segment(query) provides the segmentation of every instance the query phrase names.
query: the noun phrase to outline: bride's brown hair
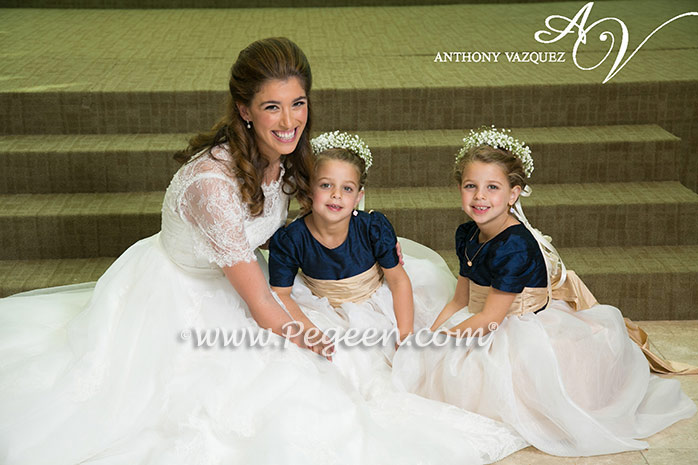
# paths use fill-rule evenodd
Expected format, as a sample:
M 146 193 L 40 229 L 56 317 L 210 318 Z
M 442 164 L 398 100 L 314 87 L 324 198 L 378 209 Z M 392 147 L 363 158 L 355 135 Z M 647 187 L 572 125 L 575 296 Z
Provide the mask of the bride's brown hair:
M 242 199 L 249 207 L 252 216 L 258 216 L 262 213 L 264 204 L 264 194 L 261 187 L 265 168 L 269 162 L 259 153 L 253 130 L 248 130 L 237 108 L 238 103 L 249 106 L 255 94 L 259 91 L 263 84 L 271 80 L 286 80 L 293 77 L 298 78 L 308 98 L 308 113 L 306 126 L 299 139 L 296 149 L 285 157 L 284 164 L 283 188 L 285 193 L 307 199 L 310 192 L 309 179 L 313 169 L 313 157 L 308 135 L 311 128 L 311 109 L 309 95 L 312 83 L 311 68 L 305 55 L 295 43 L 286 38 L 268 38 L 254 42 L 241 51 L 232 67 L 229 88 L 230 92 L 226 113 L 209 131 L 199 134 L 190 139 L 188 147 L 174 155 L 174 159 L 184 164 L 197 153 L 223 143 L 229 143 L 232 161 L 228 163 L 230 171 L 239 179 Z

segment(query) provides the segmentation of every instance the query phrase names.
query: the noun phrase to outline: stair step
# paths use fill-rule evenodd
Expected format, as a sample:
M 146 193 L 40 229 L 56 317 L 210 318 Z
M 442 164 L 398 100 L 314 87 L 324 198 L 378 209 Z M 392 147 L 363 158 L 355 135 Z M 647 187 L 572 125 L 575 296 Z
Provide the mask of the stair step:
M 546 185 L 535 186 L 533 197 L 524 200 L 526 213 L 532 224 L 553 237 L 556 245 L 562 247 L 660 245 L 693 245 L 698 243 L 698 195 L 677 182 Z M 137 240 L 159 231 L 162 192 L 130 192 L 125 193 L 73 194 L 34 194 L 0 195 L 0 259 L 83 258 L 99 256 L 116 256 Z M 399 234 L 437 249 L 451 246 L 456 227 L 466 219 L 459 207 L 460 203 L 457 188 L 377 188 L 367 190 L 366 208 L 380 210 L 390 218 Z
M 555 244 L 560 247 L 628 246 L 651 245 L 698 245 L 698 195 L 677 182 L 646 182 L 641 183 L 573 184 L 540 185 L 535 187 L 533 196 L 524 200 L 525 210 L 531 223 L 554 238 Z M 116 256 L 137 240 L 159 231 L 163 192 L 130 192 L 126 193 L 70 194 L 32 194 L 0 195 L 0 260 L 58 258 L 85 258 L 99 256 Z M 457 188 L 425 187 L 421 188 L 377 188 L 367 190 L 366 208 L 380 210 L 390 218 L 398 233 L 436 249 L 451 247 L 456 227 L 467 219 L 461 210 Z
M 566 127 L 512 128 L 512 135 L 527 143 L 532 149 L 535 165 L 535 169 L 531 181 L 533 185 L 548 183 L 627 182 L 678 180 L 679 155 L 678 150 L 680 139 L 657 125 L 635 125 Z M 389 131 L 358 131 L 372 150 L 375 162 L 369 174 L 369 186 L 393 187 L 408 186 L 436 186 L 455 185 L 451 175 L 455 155 L 462 145 L 462 140 L 469 130 L 451 130 Z
M 58 259 L 36 260 L 0 260 L 0 275 L 2 279 L 0 286 L 0 297 L 3 297 L 28 290 L 95 281 L 99 278 L 114 261 L 115 257 L 99 257 L 84 259 Z
M 0 136 L 0 171 L 13 175 L 0 177 L 0 194 L 43 193 L 117 192 L 164 190 L 179 165 L 172 157 L 175 152 L 185 147 L 189 134 L 109 134 L 105 135 L 22 135 Z M 532 146 L 536 167 L 532 179 L 533 184 L 546 183 L 636 181 L 662 181 L 678 179 L 678 138 L 656 125 L 624 125 L 620 126 L 592 127 L 516 128 L 511 133 Z M 460 147 L 465 130 L 424 130 L 420 131 L 363 131 L 359 133 L 373 150 L 375 161 L 369 175 L 369 186 L 393 187 L 450 186 L 454 184 L 451 178 L 454 155 Z
M 414 80 L 412 87 L 354 88 L 333 88 L 313 90 L 313 130 L 317 132 L 334 130 L 369 131 L 379 128 L 386 130 L 428 130 L 473 128 L 485 124 L 495 124 L 500 127 L 546 127 L 624 125 L 653 121 L 681 137 L 691 138 L 686 129 L 692 127 L 691 121 L 676 121 L 663 108 L 691 108 L 698 99 L 696 92 L 698 83 L 677 77 L 671 83 L 629 82 L 611 86 L 573 83 L 550 86 L 532 83 L 499 88 L 493 87 L 452 87 L 433 86 Z M 215 90 L 174 89 L 161 91 L 137 90 L 66 92 L 30 92 L 3 88 L 0 81 L 0 107 L 13 108 L 12 112 L 0 115 L 0 135 L 35 134 L 38 126 L 46 134 L 151 134 L 174 133 L 190 134 L 208 129 L 224 112 L 226 76 L 224 71 L 217 69 L 218 82 Z M 694 57 L 688 55 L 671 58 L 688 61 Z M 670 66 L 670 59 L 657 66 Z M 548 105 L 556 107 L 556 111 L 548 111 Z M 632 100 L 633 106 L 622 106 Z M 520 108 L 530 109 L 523 114 Z M 396 112 L 396 106 L 405 110 Z M 683 70 L 687 74 L 697 71 Z M 372 62 L 367 68 L 378 65 Z
M 0 171 L 13 175 L 0 177 L 0 193 L 8 194 L 39 193 L 120 192 L 165 190 L 179 165 L 172 157 L 175 152 L 186 147 L 187 134 L 112 134 L 108 135 L 22 135 L 0 136 Z
M 698 300 L 698 245 L 685 246 L 600 247 L 588 248 L 564 248 L 558 249 L 567 267 L 575 271 L 584 281 L 600 303 L 612 305 L 620 309 L 624 316 L 634 320 L 698 319 L 698 308 L 695 304 Z M 458 260 L 453 249 L 443 249 L 438 251 L 454 273 L 458 274 Z
M 127 193 L 71 194 L 34 194 L 0 195 L 0 260 L 63 258 L 85 258 L 105 256 L 117 256 L 137 240 L 152 235 L 160 229 L 160 213 L 164 192 L 131 192 Z
M 694 305 L 698 300 L 698 246 L 649 246 L 636 247 L 563 248 L 559 250 L 567 266 L 579 274 L 600 302 L 618 307 L 624 315 L 634 320 L 685 319 L 698 319 L 698 308 Z M 0 284 L 0 297 L 28 290 L 97 280 L 116 259 L 110 256 L 85 259 L 0 260 L 0 274 L 3 278 Z M 453 249 L 443 249 L 437 251 L 445 260 L 455 275 L 458 275 L 458 261 Z
M 666 182 L 559 184 L 545 184 L 534 186 L 532 196 L 522 200 L 528 220 L 537 228 L 552 237 L 557 247 L 629 246 L 650 245 L 698 245 L 698 194 L 677 182 Z M 452 247 L 454 233 L 458 225 L 467 220 L 460 207 L 460 197 L 457 188 L 423 187 L 419 188 L 369 188 L 366 193 L 366 208 L 380 210 L 389 217 L 399 235 L 413 239 L 435 249 Z

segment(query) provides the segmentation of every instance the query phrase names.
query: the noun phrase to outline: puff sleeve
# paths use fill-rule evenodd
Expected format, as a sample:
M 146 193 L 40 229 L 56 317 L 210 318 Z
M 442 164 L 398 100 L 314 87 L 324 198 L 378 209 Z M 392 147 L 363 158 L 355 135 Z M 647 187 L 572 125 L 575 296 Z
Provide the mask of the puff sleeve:
M 195 176 L 181 194 L 178 201 L 178 208 L 180 216 L 194 227 L 195 233 L 194 247 L 196 255 L 222 267 L 228 267 L 240 262 L 249 262 L 256 261 L 254 251 L 248 242 L 245 230 L 246 206 L 240 198 L 238 187 L 234 180 L 220 173 L 208 172 Z
M 269 273 L 270 285 L 276 287 L 288 287 L 292 286 L 296 275 L 300 266 L 300 261 L 295 244 L 288 235 L 286 228 L 280 228 L 272 237 L 269 246 Z
M 538 279 L 541 258 L 539 249 L 524 241 L 520 236 L 512 235 L 507 240 L 497 244 L 496 248 L 488 254 L 488 267 L 491 273 L 491 287 L 505 292 L 520 293 L 526 287 L 535 287 L 531 284 Z
M 383 268 L 388 269 L 395 267 L 399 264 L 399 258 L 396 250 L 397 236 L 390 222 L 382 213 L 376 212 L 371 212 L 370 215 L 371 220 L 369 230 L 369 235 L 374 256 L 379 265 Z

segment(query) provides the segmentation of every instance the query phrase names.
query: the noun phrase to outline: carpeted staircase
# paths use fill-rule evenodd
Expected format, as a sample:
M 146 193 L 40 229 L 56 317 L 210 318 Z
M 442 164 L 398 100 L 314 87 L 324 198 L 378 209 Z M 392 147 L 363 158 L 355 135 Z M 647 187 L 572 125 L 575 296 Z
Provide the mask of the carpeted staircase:
M 465 221 L 449 168 L 466 129 L 488 123 L 509 128 L 532 147 L 536 167 L 532 180 L 533 196 L 523 201 L 530 222 L 552 237 L 569 267 L 579 273 L 601 302 L 616 305 L 631 319 L 698 319 L 698 72 L 696 18 L 678 21 L 651 41 L 610 83 L 601 84 L 606 71 L 583 72 L 571 65 L 433 63 L 434 54 L 441 50 L 545 50 L 529 38 L 550 13 L 574 14 L 581 5 L 574 3 L 519 5 L 467 5 L 395 7 L 215 10 L 0 10 L 0 39 L 9 53 L 0 66 L 0 296 L 40 287 L 94 280 L 133 242 L 158 231 L 163 192 L 178 165 L 170 158 L 195 131 L 207 128 L 221 112 L 228 69 L 238 50 L 256 38 L 283 34 L 297 41 L 308 55 L 314 70 L 314 132 L 336 129 L 357 131 L 373 149 L 376 163 L 369 174 L 366 207 L 384 211 L 399 233 L 438 250 L 454 271 L 453 235 L 458 224 Z M 642 37 L 667 18 L 695 7 L 695 2 L 679 1 L 668 7 L 647 0 L 636 2 L 604 2 L 594 7 L 595 17 L 607 11 L 629 11 L 628 28 Z M 502 17 L 519 18 L 505 34 L 491 35 Z M 590 60 L 603 49 L 598 44 L 584 56 Z M 571 50 L 572 40 L 554 49 Z

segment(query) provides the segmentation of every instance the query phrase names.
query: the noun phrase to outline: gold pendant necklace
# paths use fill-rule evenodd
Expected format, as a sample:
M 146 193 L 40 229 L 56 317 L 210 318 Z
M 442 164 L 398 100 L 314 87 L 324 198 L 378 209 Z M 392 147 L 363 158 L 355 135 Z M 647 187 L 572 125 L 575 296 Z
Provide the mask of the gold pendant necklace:
M 478 249 L 472 258 L 472 259 L 468 257 L 467 250 L 467 243 L 464 251 L 465 257 L 467 261 L 467 265 L 472 268 L 472 262 L 482 249 L 487 242 L 489 242 L 489 239 L 483 243 Z M 472 241 L 475 236 L 479 231 L 479 227 L 471 237 L 469 241 L 468 242 Z
M 496 237 L 505 230 L 514 225 L 519 223 L 515 223 L 511 225 L 507 226 L 506 222 L 505 220 L 504 227 L 500 231 L 493 235 L 480 246 L 472 258 L 472 259 L 468 257 L 467 252 L 467 242 L 464 252 L 465 257 L 467 261 L 467 265 L 472 268 L 472 262 L 476 257 L 485 245 L 492 239 Z M 472 241 L 476 234 L 477 234 L 481 231 L 478 226 L 468 242 Z

